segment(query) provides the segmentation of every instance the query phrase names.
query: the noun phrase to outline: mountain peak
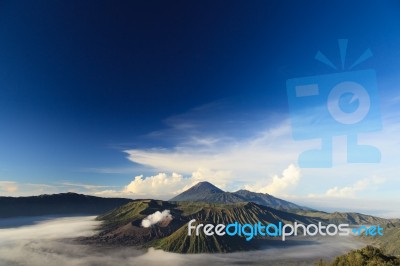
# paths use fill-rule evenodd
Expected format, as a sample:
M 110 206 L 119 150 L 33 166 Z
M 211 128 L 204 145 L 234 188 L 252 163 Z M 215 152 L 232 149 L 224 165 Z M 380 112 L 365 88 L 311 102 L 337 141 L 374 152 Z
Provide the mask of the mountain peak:
M 191 190 L 202 191 L 206 192 L 207 191 L 211 193 L 220 193 L 224 192 L 224 191 L 220 189 L 211 183 L 206 181 L 201 181 L 203 182 L 199 182 L 188 190 Z
M 182 193 L 171 199 L 171 201 L 202 201 L 212 195 L 216 195 L 225 193 L 224 191 L 215 186 L 209 182 L 203 181 L 205 182 L 200 182 L 190 188 Z

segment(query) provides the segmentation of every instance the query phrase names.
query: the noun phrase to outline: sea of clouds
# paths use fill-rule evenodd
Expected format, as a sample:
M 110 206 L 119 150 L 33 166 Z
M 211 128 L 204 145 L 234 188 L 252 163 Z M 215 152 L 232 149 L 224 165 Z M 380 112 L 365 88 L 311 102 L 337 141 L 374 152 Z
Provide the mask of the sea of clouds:
M 263 250 L 247 252 L 241 252 L 225 254 L 197 254 L 187 255 L 170 253 L 159 250 L 149 249 L 139 249 L 132 247 L 108 247 L 110 248 L 83 245 L 73 240 L 77 237 L 95 235 L 99 222 L 92 217 L 42 217 L 7 219 L 0 219 L 0 266 L 24 265 L 35 266 L 58 266 L 62 265 L 83 266 L 106 266 L 117 265 L 121 266 L 136 265 L 152 265 L 156 266 L 183 265 L 266 265 L 309 265 L 320 258 L 331 258 L 337 255 L 344 253 L 350 249 L 364 246 L 353 238 L 343 237 L 331 237 L 303 242 L 296 244 L 292 241 L 287 245 L 280 247 L 267 247 Z

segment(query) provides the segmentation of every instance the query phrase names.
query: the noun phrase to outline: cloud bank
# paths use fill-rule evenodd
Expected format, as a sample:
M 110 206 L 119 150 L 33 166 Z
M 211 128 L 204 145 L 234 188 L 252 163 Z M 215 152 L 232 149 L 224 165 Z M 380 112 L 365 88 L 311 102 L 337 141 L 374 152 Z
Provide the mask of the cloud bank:
M 255 185 L 231 186 L 230 187 L 232 174 L 228 171 L 212 171 L 204 169 L 200 169 L 192 173 L 190 176 L 186 177 L 180 174 L 176 173 L 169 174 L 165 173 L 158 173 L 157 175 L 145 177 L 142 175 L 138 176 L 120 191 L 114 190 L 105 190 L 94 193 L 97 195 L 104 196 L 121 196 L 139 198 L 152 198 L 156 197 L 160 199 L 168 199 L 188 189 L 199 182 L 204 181 L 210 182 L 222 189 L 233 191 L 242 188 L 257 192 L 266 193 L 270 193 L 275 195 L 279 195 L 291 189 L 296 187 L 300 179 L 300 169 L 292 164 L 282 171 L 282 176 L 275 175 L 270 178 L 266 177 L 262 182 Z
M 74 217 L 72 218 L 60 218 L 36 223 L 32 217 L 31 226 L 24 226 L 16 228 L 0 229 L 0 265 L 27 265 L 32 266 L 55 265 L 84 266 L 112 266 L 116 265 L 125 266 L 139 266 L 144 265 L 148 266 L 171 265 L 183 266 L 188 265 L 269 265 L 273 264 L 286 265 L 298 264 L 300 260 L 306 265 L 311 265 L 320 258 L 328 259 L 346 252 L 352 248 L 358 248 L 364 245 L 353 238 L 342 237 L 338 238 L 313 239 L 316 241 L 294 243 L 280 247 L 269 246 L 262 250 L 256 251 L 231 253 L 227 254 L 192 254 L 188 255 L 171 253 L 153 249 L 146 250 L 127 247 L 108 248 L 85 245 L 74 242 L 72 238 L 93 235 L 100 222 L 94 221 L 94 217 Z
M 17 191 L 18 189 L 17 183 L 12 181 L 0 181 L 0 191 L 3 191 L 9 193 L 13 193 Z
M 358 143 L 372 145 L 381 150 L 382 160 L 379 164 L 347 164 L 347 136 L 333 136 L 332 141 L 333 168 L 319 169 L 302 168 L 301 172 L 296 170 L 296 164 L 299 154 L 307 150 L 321 148 L 321 139 L 298 141 L 293 140 L 289 116 L 279 114 L 262 114 L 245 117 L 241 114 L 229 114 L 219 115 L 222 107 L 216 104 L 194 109 L 186 113 L 167 119 L 167 128 L 150 134 L 153 139 L 168 139 L 173 143 L 169 148 L 129 149 L 124 151 L 132 162 L 151 168 L 156 172 L 174 172 L 188 177 L 199 169 L 206 169 L 211 172 L 221 171 L 227 174 L 216 179 L 204 178 L 212 183 L 219 182 L 229 191 L 243 188 L 258 192 L 267 193 L 298 202 L 308 202 L 316 209 L 326 210 L 325 206 L 337 203 L 336 199 L 341 198 L 351 200 L 356 198 L 371 203 L 380 199 L 384 200 L 386 206 L 393 206 L 393 202 L 400 203 L 400 199 L 395 187 L 400 185 L 397 175 L 398 148 L 400 131 L 398 111 L 382 106 L 382 114 L 383 130 L 375 132 L 358 133 Z M 353 205 L 353 200 L 344 205 L 356 212 L 360 205 Z M 383 214 L 386 216 L 400 213 L 399 209 L 393 209 Z M 375 176 L 385 176 L 386 182 L 373 181 Z M 336 209 L 342 208 L 343 204 L 337 204 Z M 203 119 L 205 117 L 212 117 L 211 121 Z M 321 198 L 328 200 L 322 204 Z M 183 181 L 183 186 L 189 185 Z
M 197 141 L 193 143 L 191 138 L 180 143 L 174 149 L 150 149 L 146 150 L 134 149 L 124 151 L 128 154 L 128 159 L 139 164 L 148 166 L 161 171 L 182 173 L 187 175 L 197 171 L 199 169 L 206 169 L 210 171 L 219 171 L 230 172 L 229 180 L 244 183 L 257 181 L 271 174 L 279 172 L 290 164 L 296 161 L 302 145 L 295 145 L 292 139 L 289 125 L 286 120 L 279 127 L 267 130 L 247 139 L 238 140 L 232 138 L 228 138 L 218 141 L 214 139 L 211 143 L 207 137 L 196 137 Z
M 307 196 L 312 197 L 321 197 L 325 196 L 327 197 L 348 198 L 352 198 L 356 196 L 356 193 L 376 186 L 385 182 L 385 178 L 379 177 L 371 177 L 373 178 L 368 178 L 360 180 L 353 184 L 353 185 L 341 187 L 336 186 L 327 190 L 323 195 L 310 194 Z

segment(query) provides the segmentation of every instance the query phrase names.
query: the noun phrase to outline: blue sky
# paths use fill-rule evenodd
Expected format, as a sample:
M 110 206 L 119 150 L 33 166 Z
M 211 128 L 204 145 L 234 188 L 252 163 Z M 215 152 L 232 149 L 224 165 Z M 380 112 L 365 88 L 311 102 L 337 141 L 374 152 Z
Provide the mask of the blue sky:
M 267 192 L 298 202 L 326 209 L 346 208 L 357 211 L 370 201 L 369 209 L 387 216 L 400 214 L 397 207 L 379 207 L 389 202 L 400 202 L 395 188 L 399 185 L 396 147 L 399 143 L 399 111 L 400 95 L 398 91 L 400 62 L 400 4 L 394 1 L 351 3 L 347 1 L 324 2 L 316 1 L 253 1 L 245 3 L 241 1 L 130 1 L 115 3 L 108 1 L 18 1 L 3 1 L 0 5 L 0 195 L 26 195 L 72 191 L 109 196 L 152 197 L 166 198 L 200 180 L 208 180 L 228 190 L 246 187 L 254 191 Z M 286 79 L 340 72 L 332 69 L 313 58 L 319 49 L 336 65 L 341 66 L 337 39 L 349 39 L 346 62 L 354 62 L 368 47 L 374 55 L 353 70 L 372 69 L 376 70 L 383 126 L 382 131 L 359 137 L 381 149 L 382 161 L 378 164 L 347 164 L 343 158 L 346 144 L 342 137 L 334 138 L 334 165 L 327 169 L 300 169 L 297 162 L 298 154 L 308 148 L 308 142 L 295 142 L 291 135 L 290 118 L 286 88 Z

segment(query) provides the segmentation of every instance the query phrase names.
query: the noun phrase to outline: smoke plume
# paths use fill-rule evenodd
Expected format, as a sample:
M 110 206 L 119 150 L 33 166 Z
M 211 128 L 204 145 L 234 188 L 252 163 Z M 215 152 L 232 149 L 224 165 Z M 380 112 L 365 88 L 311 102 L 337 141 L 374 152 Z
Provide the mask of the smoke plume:
M 156 211 L 156 212 L 150 215 L 143 219 L 141 225 L 146 228 L 147 228 L 157 223 L 161 222 L 165 220 L 172 220 L 172 217 L 170 213 L 170 210 L 165 210 L 161 212 L 160 211 Z

